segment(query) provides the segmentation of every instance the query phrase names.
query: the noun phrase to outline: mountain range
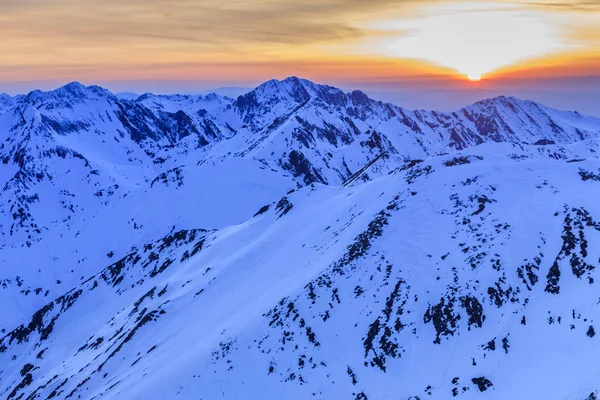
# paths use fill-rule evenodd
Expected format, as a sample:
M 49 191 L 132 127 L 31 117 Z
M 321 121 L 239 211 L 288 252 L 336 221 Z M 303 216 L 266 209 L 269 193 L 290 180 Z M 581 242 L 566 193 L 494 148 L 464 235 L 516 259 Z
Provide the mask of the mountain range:
M 71 83 L 53 91 L 14 96 L 0 95 L 0 352 L 0 396 L 10 399 L 171 399 L 426 399 L 527 398 L 593 400 L 600 390 L 596 325 L 600 312 L 595 269 L 600 263 L 600 148 L 600 119 L 502 95 L 452 112 L 412 110 L 373 100 L 360 91 L 348 92 L 295 77 L 283 80 L 271 80 L 235 99 L 213 93 L 194 95 L 116 95 L 100 87 Z

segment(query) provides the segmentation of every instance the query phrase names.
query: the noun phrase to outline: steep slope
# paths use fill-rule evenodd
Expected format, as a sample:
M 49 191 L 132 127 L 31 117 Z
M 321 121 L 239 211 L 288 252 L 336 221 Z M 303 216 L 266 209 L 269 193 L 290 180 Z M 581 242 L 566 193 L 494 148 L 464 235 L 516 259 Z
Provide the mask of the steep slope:
M 3 306 L 0 328 L 0 393 L 12 399 L 57 397 L 162 398 L 174 397 L 237 398 L 249 392 L 251 398 L 420 398 L 477 397 L 483 392 L 491 398 L 540 397 L 583 399 L 598 388 L 593 377 L 599 372 L 589 359 L 595 348 L 595 273 L 600 214 L 595 202 L 600 176 L 598 161 L 600 120 L 512 98 L 501 97 L 480 102 L 453 113 L 410 111 L 372 100 L 359 91 L 349 93 L 294 77 L 269 81 L 235 100 L 215 95 L 116 96 L 102 88 L 73 83 L 54 91 L 0 98 L 0 300 Z M 571 372 L 557 375 L 557 362 Z
M 598 161 L 515 160 L 506 156 L 493 159 L 466 155 L 438 157 L 405 165 L 389 175 L 361 185 L 346 188 L 311 185 L 281 199 L 245 223 L 217 231 L 182 230 L 138 248 L 35 313 L 31 320 L 8 334 L 0 343 L 2 371 L 0 385 L 7 398 L 173 398 L 311 398 L 480 398 L 539 398 L 584 399 L 598 388 L 596 376 L 600 371 L 589 355 L 597 348 L 595 329 L 598 313 L 595 268 L 599 261 L 600 211 L 593 195 L 599 191 L 600 171 Z
M 222 144 L 229 152 L 261 158 L 273 163 L 309 183 L 314 181 L 338 185 L 376 156 L 383 154 L 392 161 L 379 164 L 371 171 L 376 175 L 386 172 L 398 163 L 398 159 L 424 157 L 467 148 L 486 143 L 506 143 L 518 148 L 529 147 L 529 152 L 538 152 L 537 147 L 547 145 L 565 145 L 598 137 L 600 130 L 600 120 L 573 113 L 561 112 L 530 102 L 501 97 L 482 102 L 454 113 L 445 113 L 404 110 L 396 106 L 371 100 L 364 93 L 357 91 L 347 94 L 335 88 L 292 77 L 282 81 L 270 81 L 237 100 L 233 108 L 241 116 L 244 123 L 232 140 Z
M 264 204 L 284 194 L 296 186 L 292 180 L 267 169 L 253 160 L 231 159 L 192 168 L 184 167 L 160 175 L 139 189 L 130 190 L 122 195 L 108 193 L 84 197 L 84 193 L 76 192 L 83 205 L 63 221 L 49 221 L 51 228 L 40 234 L 38 243 L 16 242 L 0 251 L 0 259 L 2 263 L 2 277 L 0 281 L 0 297 L 4 310 L 0 323 L 0 329 L 14 326 L 47 302 L 80 282 L 85 277 L 96 272 L 115 256 L 143 244 L 158 235 L 165 235 L 174 229 L 178 230 L 198 226 L 219 228 L 242 222 L 249 218 Z M 42 191 L 37 185 L 40 201 L 32 205 L 31 212 L 52 213 L 51 193 Z
M 244 221 L 273 196 L 280 196 L 297 185 L 291 179 L 272 172 L 262 164 L 250 159 L 207 162 L 198 168 L 198 159 L 193 153 L 219 137 L 203 111 L 233 102 L 214 95 L 200 96 L 156 96 L 144 96 L 134 101 L 122 101 L 104 89 L 73 83 L 51 92 L 34 91 L 26 96 L 17 96 L 0 114 L 0 156 L 2 171 L 0 175 L 0 298 L 6 310 L 0 322 L 0 330 L 21 321 L 46 302 L 79 282 L 81 277 L 98 271 L 107 260 L 107 255 L 130 248 L 159 234 L 166 234 L 174 225 L 220 227 Z M 153 211 L 161 209 L 160 217 Z
M 430 156 L 486 143 L 506 143 L 521 152 L 564 158 L 586 158 L 592 151 L 584 148 L 581 154 L 571 154 L 562 147 L 573 143 L 597 138 L 600 131 L 600 121 L 574 113 L 559 112 L 533 103 L 502 97 L 482 102 L 452 114 L 418 111 L 407 111 L 395 106 L 374 101 L 359 91 L 347 94 L 335 88 L 292 77 L 282 81 L 269 81 L 235 101 L 212 94 L 204 96 L 163 96 L 143 95 L 134 100 L 122 99 L 101 88 L 73 83 L 51 92 L 35 91 L 27 95 L 8 99 L 6 110 L 0 119 L 3 141 L 0 148 L 0 156 L 8 172 L 1 177 L 3 203 L 11 206 L 0 209 L 3 245 L 15 239 L 7 239 L 7 235 L 29 243 L 39 239 L 39 233 L 52 228 L 51 221 L 65 221 L 86 204 L 97 202 L 92 197 L 122 196 L 150 183 L 163 174 L 178 174 L 178 168 L 235 157 L 257 160 L 269 168 L 290 174 L 301 185 L 313 183 L 340 184 L 377 158 L 360 180 L 387 173 L 405 159 Z M 42 201 L 47 218 L 32 211 L 45 189 L 52 200 Z

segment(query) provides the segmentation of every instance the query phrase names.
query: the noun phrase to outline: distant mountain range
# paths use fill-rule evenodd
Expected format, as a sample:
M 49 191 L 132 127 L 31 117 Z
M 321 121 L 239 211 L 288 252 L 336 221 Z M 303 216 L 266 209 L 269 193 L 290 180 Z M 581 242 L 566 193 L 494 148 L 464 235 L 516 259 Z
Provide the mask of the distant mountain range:
M 114 94 L 100 87 L 72 83 L 53 91 L 0 97 L 0 320 L 0 396 L 10 399 L 82 398 L 199 399 L 373 399 L 510 398 L 595 399 L 600 388 L 596 323 L 600 316 L 596 272 L 600 262 L 600 162 L 600 119 L 556 110 L 534 102 L 503 96 L 481 101 L 454 112 L 412 111 L 371 99 L 361 91 L 348 92 L 295 77 L 269 81 L 236 98 L 212 93 L 193 95 Z
M 484 99 L 506 95 L 515 96 L 519 98 L 533 100 L 561 110 L 570 110 L 575 109 L 584 114 L 600 118 L 600 90 L 594 90 L 593 84 L 588 91 L 572 89 L 558 90 L 548 90 L 520 88 L 505 89 L 483 88 L 444 89 L 420 90 L 403 88 L 377 89 L 377 88 L 365 91 L 371 98 L 400 105 L 405 108 L 412 109 L 419 109 L 424 108 L 445 111 L 451 111 Z

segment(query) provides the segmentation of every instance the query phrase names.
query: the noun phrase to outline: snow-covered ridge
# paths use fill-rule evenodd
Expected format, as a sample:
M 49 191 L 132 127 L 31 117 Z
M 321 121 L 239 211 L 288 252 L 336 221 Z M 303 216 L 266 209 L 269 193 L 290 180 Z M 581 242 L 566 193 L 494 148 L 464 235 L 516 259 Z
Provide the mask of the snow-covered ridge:
M 325 399 L 522 398 L 593 399 L 598 388 L 593 354 L 597 353 L 597 269 L 600 265 L 600 207 L 599 120 L 510 97 L 487 99 L 452 113 L 406 109 L 373 100 L 360 91 L 350 92 L 293 77 L 267 82 L 235 100 L 213 94 L 119 96 L 101 88 L 73 83 L 53 91 L 0 97 L 0 316 L 0 396 L 11 399 L 60 398 L 321 398 Z

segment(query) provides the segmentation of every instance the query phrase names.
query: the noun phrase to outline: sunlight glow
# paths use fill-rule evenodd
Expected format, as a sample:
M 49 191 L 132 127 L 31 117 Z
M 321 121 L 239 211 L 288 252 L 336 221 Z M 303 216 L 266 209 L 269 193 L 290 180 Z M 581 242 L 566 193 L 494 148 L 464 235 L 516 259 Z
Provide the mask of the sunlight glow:
M 469 73 L 468 74 L 468 79 L 473 82 L 477 82 L 481 80 L 482 77 L 481 74 L 473 72 Z
M 382 30 L 387 34 L 378 38 L 378 44 L 372 42 L 367 45 L 369 49 L 377 48 L 382 55 L 423 60 L 434 64 L 451 68 L 473 81 L 481 80 L 481 75 L 524 61 L 566 50 L 568 46 L 554 15 L 515 4 L 510 5 L 494 3 L 454 3 L 443 6 L 439 5 L 433 10 L 429 6 L 418 16 L 409 19 L 378 22 L 370 27 Z
M 576 80 L 586 90 L 600 77 L 600 0 L 307 0 L 235 0 L 224 4 L 222 0 L 4 0 L 0 0 L 0 35 L 2 39 L 2 58 L 0 62 L 0 92 L 18 93 L 40 88 L 43 81 L 48 89 L 74 80 L 145 92 L 155 83 L 165 90 L 182 91 L 193 85 L 201 90 L 219 86 L 253 87 L 263 81 L 295 75 L 346 87 L 361 87 L 365 84 L 388 89 L 387 83 L 413 89 L 480 87 L 499 85 L 546 84 L 551 81 L 560 87 Z M 483 77 L 480 85 L 468 81 L 468 75 Z

